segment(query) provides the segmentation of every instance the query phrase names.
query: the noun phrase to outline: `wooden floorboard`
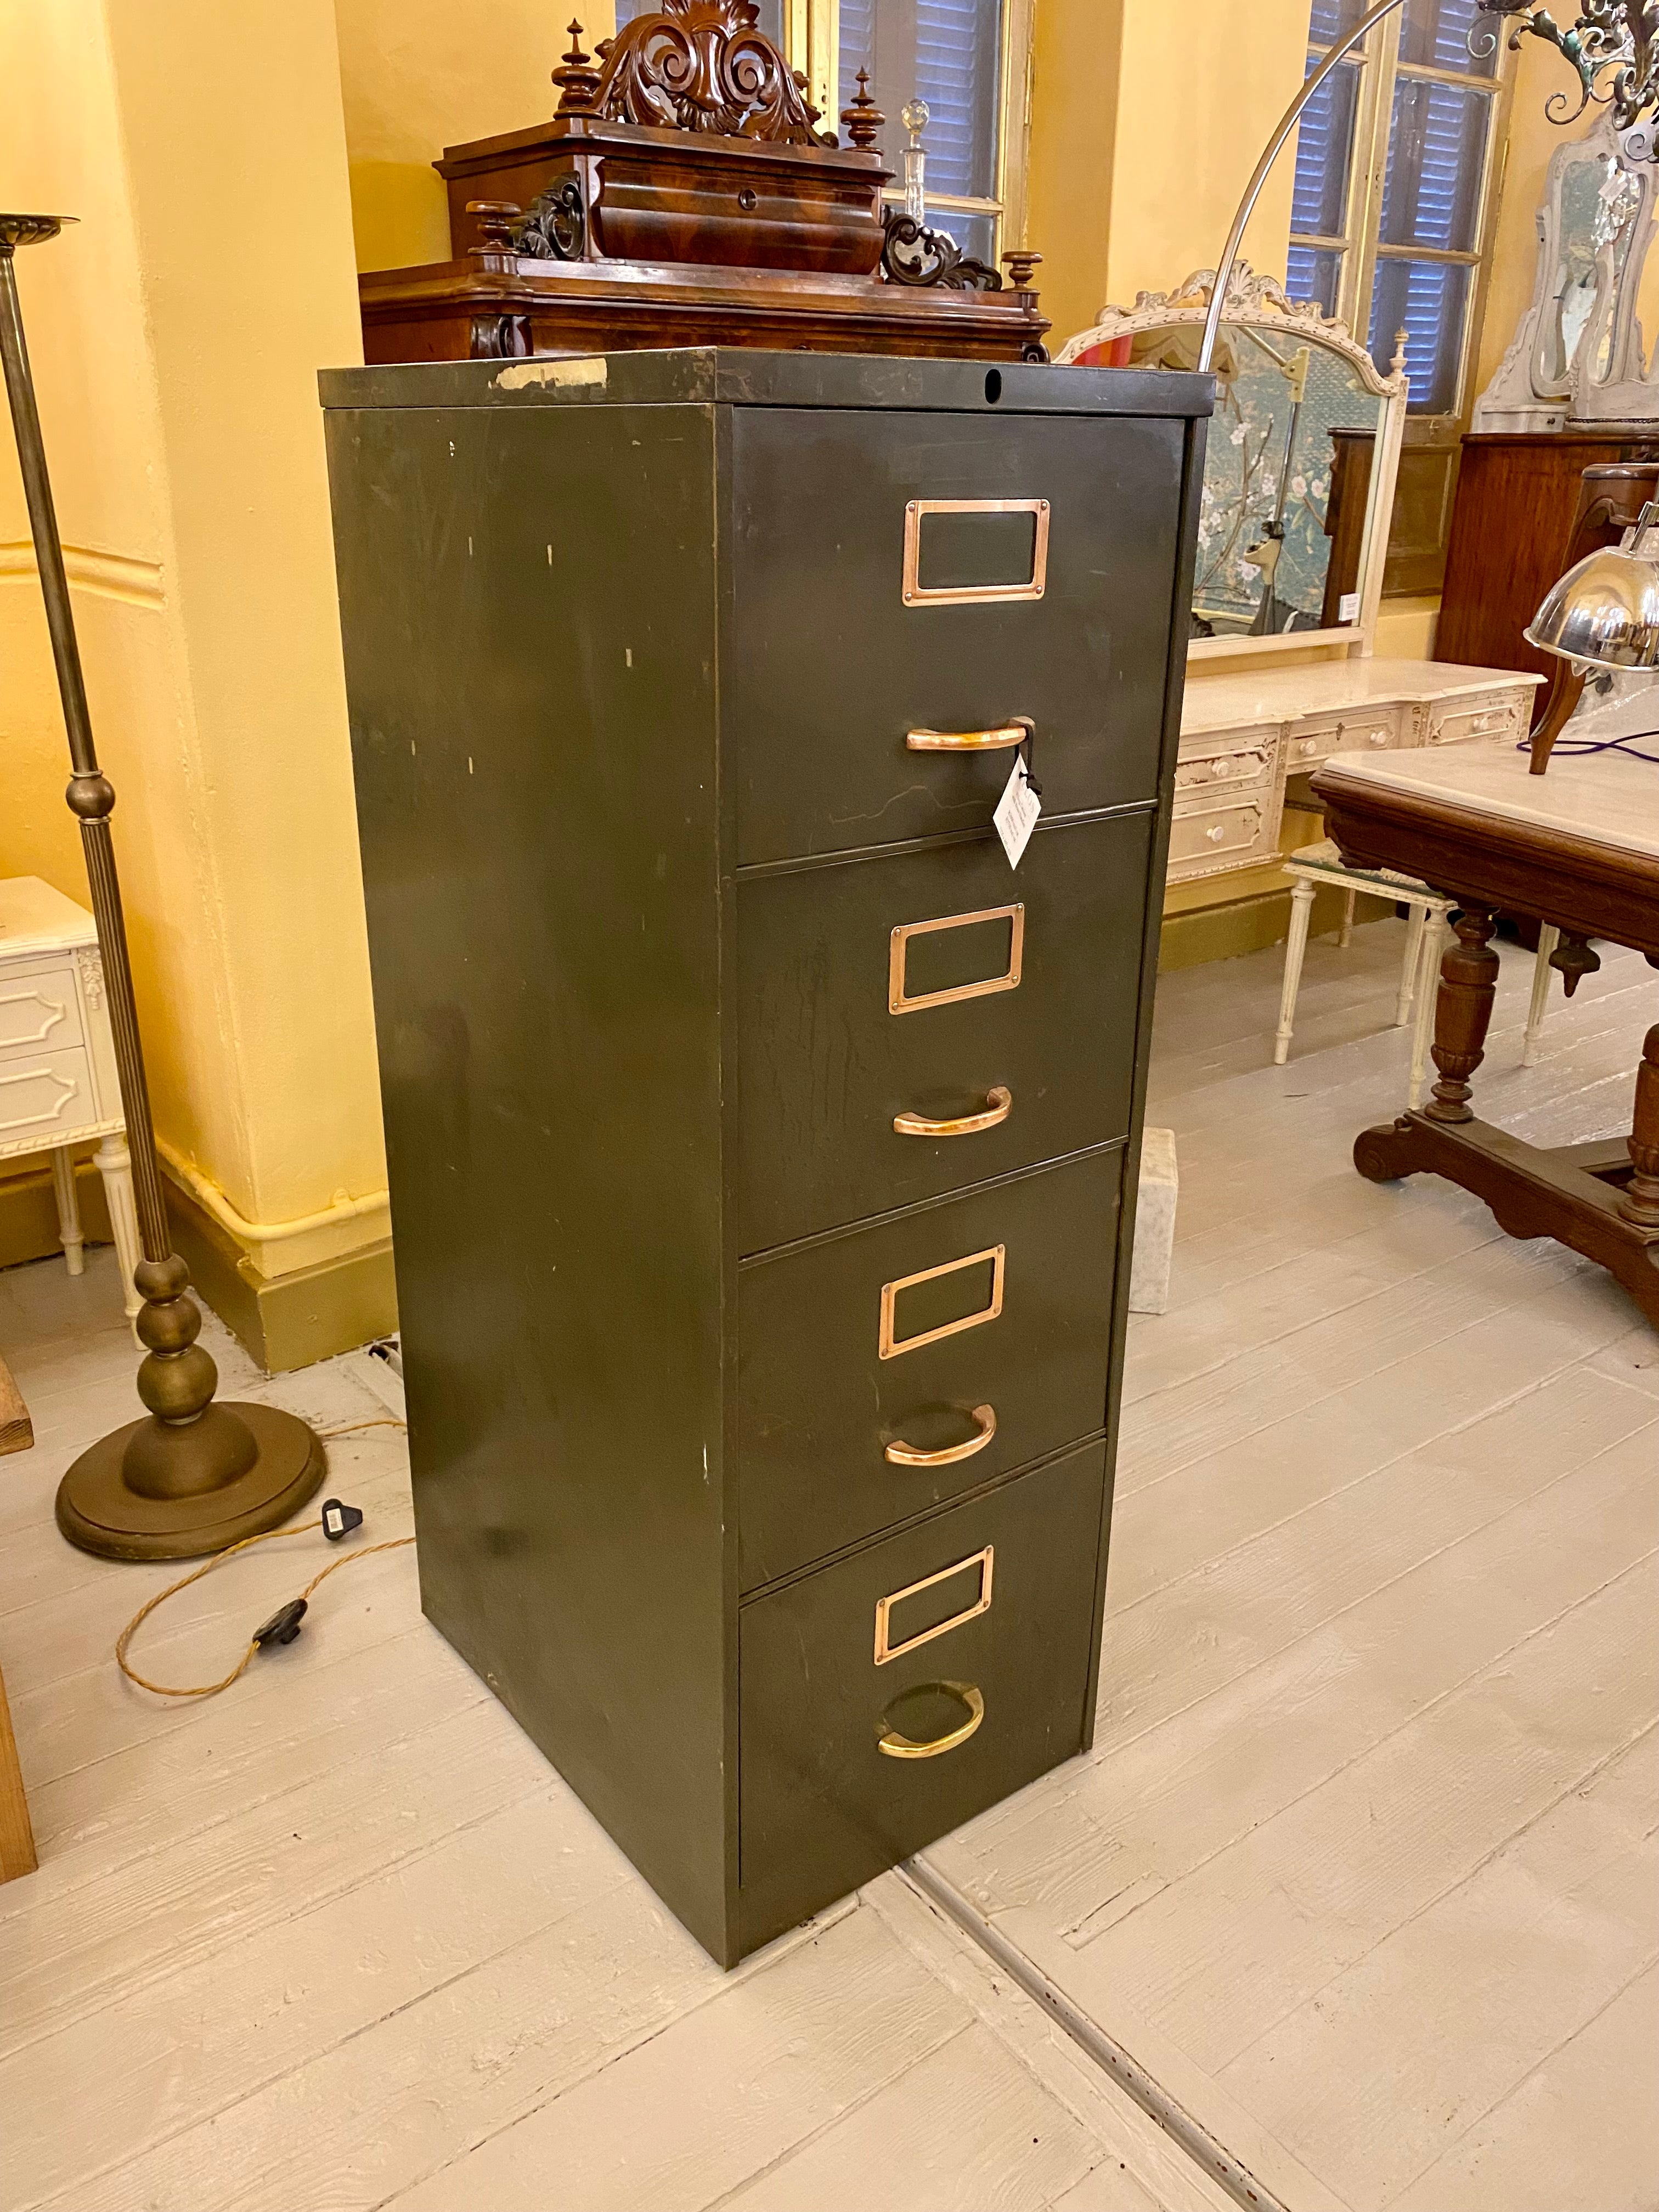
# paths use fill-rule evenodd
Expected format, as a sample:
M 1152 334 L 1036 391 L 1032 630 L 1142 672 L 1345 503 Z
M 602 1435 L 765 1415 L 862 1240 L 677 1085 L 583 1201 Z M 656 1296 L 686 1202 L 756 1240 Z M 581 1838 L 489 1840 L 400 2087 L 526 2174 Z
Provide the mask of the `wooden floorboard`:
M 1270 1066 L 1279 957 L 1270 953 L 1164 979 L 1152 1114 L 1177 1132 L 1182 1182 L 1170 1312 L 1133 1323 L 1096 1749 L 933 1849 L 933 1865 L 1296 2212 L 1651 2212 L 1659 2151 L 1646 2054 L 1659 2038 L 1659 1697 L 1650 1620 L 1659 1612 L 1659 1341 L 1601 1272 L 1547 1243 L 1513 1244 L 1469 1195 L 1426 1180 L 1379 1188 L 1353 1173 L 1352 1135 L 1397 1106 L 1408 1041 L 1389 1024 L 1401 931 L 1392 921 L 1311 948 L 1292 1060 Z M 1225 2212 L 1221 2193 L 1054 2021 L 899 1872 L 724 1977 L 678 1927 L 492 1698 L 421 1618 L 410 1553 L 388 1553 L 332 1582 L 300 1640 L 206 1705 L 161 1705 L 120 1680 L 113 1635 L 164 1574 L 87 1559 L 55 1535 L 52 1492 L 76 1451 L 137 1407 L 108 1255 L 77 1285 L 53 1261 L 0 1275 L 0 1339 L 36 1419 L 37 1445 L 0 1463 L 0 1644 L 43 1863 L 0 1894 L 0 2212 L 807 2212 L 850 2203 L 874 2212 Z M 1655 990 L 1647 969 L 1618 954 L 1550 1016 L 1538 1065 L 1518 1066 L 1531 961 L 1508 947 L 1480 1110 L 1553 1142 L 1619 1127 Z M 198 1679 L 313 1570 L 303 1538 L 211 1576 L 145 1631 L 151 1669 Z M 210 1325 L 228 1391 L 274 1396 L 327 1426 L 385 1413 L 350 1360 L 267 1383 Z M 378 1429 L 334 1443 L 331 1486 L 365 1506 L 376 1537 L 410 1526 L 402 1438 Z
M 1378 1027 L 1368 1036 L 1339 995 L 1332 948 L 1287 1067 L 1266 1066 L 1278 970 L 1269 954 L 1164 982 L 1151 1114 L 1176 1129 L 1182 1188 L 1170 1314 L 1133 1321 L 1095 1751 L 928 1851 L 930 1863 L 1291 2205 L 1430 2212 L 1655 2203 L 1649 1961 L 1659 1954 L 1659 1856 L 1652 1802 L 1659 1699 L 1659 1341 L 1605 1274 L 1548 1243 L 1514 1244 L 1467 1195 L 1426 1179 L 1383 1188 L 1362 1183 L 1348 1160 L 1353 1134 L 1396 1107 L 1402 1041 L 1388 1031 L 1388 923 L 1360 933 L 1352 982 Z M 1627 1125 L 1633 1067 L 1656 995 L 1644 966 L 1614 954 L 1569 1008 L 1554 1000 L 1537 1066 L 1517 1064 L 1531 963 L 1507 950 L 1491 1065 L 1476 1079 L 1478 1109 L 1544 1142 L 1599 1136 Z M 1601 2126 L 1571 2108 L 1587 2039 L 1644 2114 L 1618 2127 L 1615 2097 L 1597 2084 Z M 1093 2212 L 1087 2179 L 1070 2201 Z
M 872 2203 L 1037 2211 L 1094 2176 L 1113 2176 L 1116 2212 L 1222 2212 L 1224 2203 L 1170 2142 L 896 1874 L 726 1977 L 681 1930 L 498 1705 L 421 1617 L 411 1553 L 385 1553 L 331 1582 L 295 1646 L 261 1658 L 231 1692 L 203 1704 L 167 1705 L 123 1681 L 111 1656 L 118 1627 L 169 1571 L 118 1567 L 71 1551 L 52 1528 L 52 1492 L 74 1453 L 132 1410 L 131 1338 L 103 1310 L 114 1288 L 106 1254 L 71 1292 L 55 1262 L 0 1278 L 0 1330 L 50 1417 L 36 1449 L 9 1459 L 0 1485 L 0 1661 L 18 1682 L 18 1735 L 43 1856 L 40 1871 L 0 1892 L 0 2207 L 6 2212 L 291 2212 L 291 2208 L 546 2205 L 545 2145 L 557 2163 L 560 2208 L 815 2203 L 856 2174 Z M 147 1625 L 136 1656 L 160 1680 L 219 1672 L 256 1620 L 315 1571 L 314 1534 L 232 1561 Z M 385 1414 L 350 1360 L 265 1383 L 210 1324 L 208 1338 L 233 1389 L 288 1402 L 325 1428 Z M 399 1434 L 380 1427 L 331 1443 L 331 1486 L 365 1508 L 374 1538 L 410 1528 L 406 1453 Z

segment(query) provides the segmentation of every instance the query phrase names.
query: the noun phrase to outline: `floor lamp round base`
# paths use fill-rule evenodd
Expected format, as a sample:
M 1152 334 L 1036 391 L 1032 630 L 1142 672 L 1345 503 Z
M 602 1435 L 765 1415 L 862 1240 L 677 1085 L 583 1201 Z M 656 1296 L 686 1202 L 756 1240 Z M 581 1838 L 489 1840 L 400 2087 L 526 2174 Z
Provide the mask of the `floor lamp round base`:
M 103 1437 L 73 1463 L 60 1482 L 56 1505 L 58 1526 L 69 1541 L 90 1553 L 125 1560 L 161 1560 L 203 1556 L 279 1526 L 307 1503 L 323 1482 L 327 1465 L 322 1442 L 301 1419 L 271 1406 L 244 1402 L 210 1406 L 196 1422 L 170 1429 L 147 1416 Z M 216 1486 L 184 1496 L 157 1497 L 137 1492 L 125 1479 L 127 1454 L 136 1442 L 148 1467 L 172 1452 L 197 1461 L 210 1455 L 240 1470 Z

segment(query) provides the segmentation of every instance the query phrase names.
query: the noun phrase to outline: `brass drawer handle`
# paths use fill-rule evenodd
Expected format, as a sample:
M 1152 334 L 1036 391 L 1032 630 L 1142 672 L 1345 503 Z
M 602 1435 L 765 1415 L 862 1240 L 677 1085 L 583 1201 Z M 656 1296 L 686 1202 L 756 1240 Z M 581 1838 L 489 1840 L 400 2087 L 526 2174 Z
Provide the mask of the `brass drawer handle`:
M 1021 745 L 1031 733 L 1029 726 L 1023 724 L 973 732 L 947 732 L 923 729 L 908 731 L 906 739 L 907 749 L 917 751 L 974 752 L 1007 749 Z
M 937 1757 L 958 1747 L 974 1735 L 983 1720 L 985 1709 L 982 1693 L 975 1686 L 951 1681 L 941 1681 L 935 1686 L 964 1705 L 968 1717 L 958 1727 L 930 1741 L 918 1742 L 886 1726 L 878 1725 L 878 1747 L 881 1754 L 896 1759 L 913 1759 Z
M 894 1117 L 894 1131 L 903 1137 L 949 1138 L 976 1133 L 999 1126 L 1008 1119 L 1012 1109 L 1012 1091 L 1005 1085 L 996 1085 L 988 1092 L 986 1109 L 970 1115 L 943 1120 L 932 1119 L 908 1111 Z
M 935 1451 L 921 1450 L 896 1439 L 885 1447 L 884 1457 L 890 1463 L 905 1467 L 935 1468 L 956 1464 L 972 1457 L 988 1446 L 997 1434 L 997 1421 L 994 1409 L 987 1403 L 973 1408 L 971 1418 L 976 1425 L 976 1434 L 958 1445 Z

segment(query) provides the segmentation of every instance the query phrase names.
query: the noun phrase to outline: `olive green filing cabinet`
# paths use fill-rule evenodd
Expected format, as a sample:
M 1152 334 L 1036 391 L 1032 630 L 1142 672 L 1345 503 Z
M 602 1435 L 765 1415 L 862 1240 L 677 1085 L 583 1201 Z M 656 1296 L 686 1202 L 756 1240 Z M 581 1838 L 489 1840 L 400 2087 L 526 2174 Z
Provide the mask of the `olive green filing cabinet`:
M 700 349 L 329 372 L 323 383 L 384 1103 L 423 1606 L 707 1949 L 728 1964 L 1089 1744 L 1095 1703 L 1129 1247 L 1209 380 L 1188 375 Z M 1022 739 L 1045 811 L 1016 872 L 991 824 Z

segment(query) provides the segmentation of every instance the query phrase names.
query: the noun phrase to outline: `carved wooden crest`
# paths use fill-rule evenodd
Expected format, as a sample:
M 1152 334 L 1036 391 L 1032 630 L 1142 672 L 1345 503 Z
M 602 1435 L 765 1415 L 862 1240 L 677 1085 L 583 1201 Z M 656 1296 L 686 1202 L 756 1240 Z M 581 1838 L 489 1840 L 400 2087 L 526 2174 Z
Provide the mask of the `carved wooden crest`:
M 804 82 L 759 27 L 759 11 L 753 0 L 665 0 L 657 11 L 636 17 L 596 49 L 601 70 L 565 83 L 561 113 L 592 115 L 604 119 L 799 145 L 835 145 L 835 136 L 815 131 L 818 112 L 804 98 Z

